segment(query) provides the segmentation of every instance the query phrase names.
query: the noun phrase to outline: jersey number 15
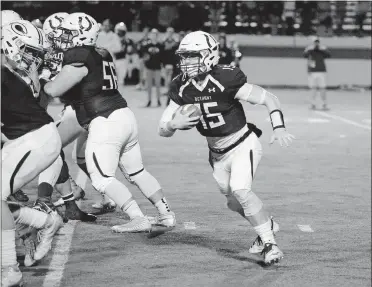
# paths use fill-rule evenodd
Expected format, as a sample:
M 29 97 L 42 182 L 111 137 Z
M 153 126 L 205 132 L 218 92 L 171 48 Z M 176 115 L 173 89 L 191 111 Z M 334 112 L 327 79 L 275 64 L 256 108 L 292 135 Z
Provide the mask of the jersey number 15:
M 107 79 L 109 81 L 109 85 L 106 85 L 104 84 L 102 88 L 104 90 L 108 90 L 117 89 L 118 87 L 118 85 L 116 71 L 114 63 L 112 62 L 103 61 L 103 73 L 104 83 Z
M 218 102 L 209 102 L 205 103 L 193 104 L 198 107 L 202 112 L 203 113 L 203 117 L 201 119 L 202 125 L 204 129 L 211 129 L 219 127 L 225 124 L 225 121 L 221 113 L 210 113 L 209 108 L 218 106 Z

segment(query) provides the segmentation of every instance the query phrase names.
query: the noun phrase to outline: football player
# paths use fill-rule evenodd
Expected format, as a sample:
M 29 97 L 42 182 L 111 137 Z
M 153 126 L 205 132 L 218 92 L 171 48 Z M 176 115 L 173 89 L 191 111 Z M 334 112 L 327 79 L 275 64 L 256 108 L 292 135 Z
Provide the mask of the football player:
M 54 207 L 51 201 L 51 197 L 53 190 L 53 186 L 62 195 L 62 199 L 66 209 L 64 216 L 66 222 L 68 219 L 86 221 L 96 221 L 96 216 L 84 212 L 80 210 L 75 201 L 75 197 L 72 190 L 68 167 L 64 159 L 63 151 L 61 149 L 61 154 L 53 164 L 40 174 L 38 184 L 38 198 L 33 208 L 43 211 L 47 211 Z M 40 77 L 45 81 L 55 77 L 59 72 L 61 68 L 63 56 L 63 51 L 56 48 L 53 42 L 53 35 L 52 31 L 57 28 L 69 14 L 63 13 L 56 13 L 48 17 L 45 21 L 43 29 L 49 41 L 43 41 L 49 43 L 51 47 L 45 58 L 45 64 Z M 78 124 L 74 113 L 71 108 L 69 113 L 65 111 L 64 115 L 60 123 L 57 124 L 59 134 L 62 140 L 62 148 L 78 137 L 84 130 Z M 45 103 L 48 104 L 48 97 L 39 97 L 46 98 Z M 48 46 L 44 43 L 44 48 Z
M 277 246 L 272 228 L 274 224 L 263 207 L 263 203 L 252 190 L 252 181 L 262 155 L 262 149 L 258 138 L 261 132 L 254 124 L 247 124 L 245 113 L 239 100 L 255 104 L 265 105 L 269 112 L 272 122 L 274 133 L 271 141 L 278 140 L 281 145 L 288 145 L 293 137 L 286 130 L 279 101 L 273 94 L 258 86 L 247 83 L 247 79 L 245 75 L 239 68 L 225 65 L 218 65 L 219 57 L 219 44 L 210 34 L 200 31 L 189 33 L 181 42 L 177 54 L 179 55 L 182 74 L 172 81 L 170 92 L 171 101 L 169 106 L 165 109 L 159 124 L 159 134 L 164 137 L 170 137 L 179 129 L 188 129 L 196 126 L 200 134 L 206 137 L 210 153 L 210 163 L 213 169 L 213 175 L 219 186 L 220 190 L 227 198 L 227 206 L 232 210 L 238 212 L 252 224 L 259 237 L 249 251 L 262 252 L 266 264 L 271 264 L 278 261 L 283 257 L 283 253 Z M 193 104 L 201 110 L 202 116 L 190 116 L 193 110 L 183 115 L 178 108 L 186 104 Z
M 10 10 L 2 10 L 1 13 L 1 26 L 4 26 L 14 21 L 21 20 L 22 20 L 22 18 L 19 14 L 14 11 Z M 15 201 L 23 202 L 27 202 L 29 199 L 27 195 L 21 190 L 17 190 L 19 191 L 16 191 L 11 195 L 9 199 Z M 5 59 L 3 59 L 3 53 L 1 62 L 2 64 L 5 63 Z
M 126 177 L 133 183 L 137 185 L 144 195 L 154 204 L 158 211 L 157 223 L 170 227 L 175 227 L 175 215 L 170 209 L 159 183 L 151 174 L 144 169 L 138 139 L 138 132 L 136 120 L 132 111 L 128 108 L 127 103 L 119 92 L 115 68 L 112 57 L 108 51 L 95 46 L 99 27 L 95 19 L 84 13 L 72 13 L 64 20 L 61 26 L 54 31 L 55 42 L 64 52 L 62 70 L 53 81 L 46 83 L 42 91 L 52 97 L 61 97 L 70 104 L 76 112 L 77 119 L 80 125 L 89 132 L 85 152 L 86 165 L 93 185 L 97 190 L 108 195 L 130 218 L 130 222 L 112 227 L 113 232 L 138 232 L 151 230 L 151 224 L 148 218 L 144 216 L 138 205 L 125 185 L 115 178 L 115 172 L 118 166 Z
M 8 139 L 2 150 L 2 176 L 1 185 L 2 199 L 1 203 L 2 235 L 1 253 L 2 273 L 2 283 L 6 286 L 13 286 L 22 283 L 22 275 L 18 268 L 16 260 L 15 237 L 15 223 L 27 225 L 39 229 L 40 241 L 34 254 L 34 259 L 39 260 L 45 256 L 50 249 L 53 236 L 62 225 L 62 220 L 58 214 L 54 212 L 47 214 L 27 207 L 23 207 L 17 204 L 13 205 L 7 203 L 8 196 L 28 183 L 55 161 L 59 154 L 61 146 L 61 141 L 53 120 L 38 103 L 33 93 L 39 93 L 40 84 L 38 80 L 37 68 L 42 62 L 44 52 L 40 31 L 28 21 L 19 20 L 2 27 L 1 48 L 5 62 L 2 66 L 1 81 L 1 124 L 2 132 Z

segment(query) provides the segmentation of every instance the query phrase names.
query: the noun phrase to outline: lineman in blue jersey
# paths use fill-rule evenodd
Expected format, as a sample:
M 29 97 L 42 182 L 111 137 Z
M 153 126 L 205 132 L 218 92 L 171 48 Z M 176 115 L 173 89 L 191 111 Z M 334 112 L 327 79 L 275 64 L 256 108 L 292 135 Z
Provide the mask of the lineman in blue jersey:
M 294 137 L 286 131 L 279 101 L 276 97 L 261 87 L 247 83 L 247 79 L 244 73 L 237 67 L 218 65 L 219 57 L 219 44 L 210 34 L 200 31 L 189 33 L 182 41 L 176 53 L 180 56 L 180 66 L 182 73 L 172 81 L 170 91 L 171 102 L 164 112 L 159 124 L 159 134 L 164 137 L 171 137 L 177 129 L 182 129 L 196 127 L 200 134 L 206 137 L 210 152 L 210 162 L 213 169 L 213 175 L 219 186 L 220 190 L 227 198 L 227 205 L 230 209 L 239 213 L 251 223 L 258 235 L 249 251 L 253 253 L 261 252 L 267 265 L 278 262 L 284 255 L 275 242 L 274 233 L 280 228 L 263 207 L 263 203 L 251 189 L 253 178 L 262 155 L 262 149 L 258 138 L 262 133 L 255 125 L 248 123 L 240 100 L 267 106 L 270 115 L 274 132 L 271 143 L 278 139 L 280 145 L 288 145 Z M 193 104 L 200 108 L 203 115 L 199 117 L 189 117 L 190 113 L 183 115 L 179 112 L 179 107 L 186 104 Z

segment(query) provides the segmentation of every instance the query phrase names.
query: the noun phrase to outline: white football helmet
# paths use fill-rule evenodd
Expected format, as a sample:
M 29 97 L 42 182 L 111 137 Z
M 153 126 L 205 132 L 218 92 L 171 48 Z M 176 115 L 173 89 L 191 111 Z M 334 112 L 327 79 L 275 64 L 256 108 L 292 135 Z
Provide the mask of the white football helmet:
M 84 13 L 73 13 L 66 17 L 60 26 L 53 31 L 56 46 L 62 49 L 68 49 L 76 46 L 89 45 L 91 46 L 96 44 L 96 42 L 99 30 L 99 26 L 94 18 Z
M 34 63 L 37 69 L 41 65 L 44 55 L 42 31 L 35 27 L 31 22 L 24 20 L 19 20 L 2 27 L 1 45 L 2 50 L 11 67 L 23 71 L 27 74 L 31 73 L 32 65 Z
M 180 58 L 180 63 L 179 65 L 182 72 L 185 76 L 189 78 L 193 78 L 201 74 L 209 72 L 212 68 L 218 64 L 219 58 L 219 44 L 211 34 L 201 31 L 196 31 L 188 34 L 183 38 L 176 53 Z
M 22 20 L 22 18 L 19 14 L 14 11 L 10 10 L 2 10 L 1 13 L 1 27 L 2 27 L 14 21 L 21 20 Z
M 54 44 L 54 36 L 53 31 L 61 25 L 63 21 L 69 14 L 64 12 L 58 12 L 60 13 L 55 13 L 51 15 L 44 21 L 43 28 L 44 33 L 46 34 L 48 39 L 51 43 L 53 46 Z

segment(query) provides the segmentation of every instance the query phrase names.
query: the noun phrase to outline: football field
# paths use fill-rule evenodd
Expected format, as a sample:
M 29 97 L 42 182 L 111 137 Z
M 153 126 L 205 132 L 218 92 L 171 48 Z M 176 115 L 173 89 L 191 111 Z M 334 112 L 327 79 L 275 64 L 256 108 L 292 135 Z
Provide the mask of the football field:
M 328 91 L 331 111 L 325 112 L 309 111 L 307 101 L 308 91 L 280 90 L 270 90 L 280 98 L 288 130 L 298 138 L 287 148 L 268 144 L 272 131 L 266 108 L 245 104 L 247 119 L 263 130 L 261 141 L 264 153 L 253 184 L 253 189 L 280 225 L 281 230 L 275 237 L 285 257 L 278 266 L 264 268 L 261 256 L 249 254 L 248 249 L 256 236 L 249 223 L 226 207 L 224 196 L 219 193 L 208 162 L 208 149 L 205 139 L 195 130 L 178 132 L 171 138 L 163 138 L 157 135 L 157 127 L 163 108 L 142 108 L 146 102 L 146 93 L 127 86 L 121 90 L 138 120 L 141 145 L 145 167 L 159 180 L 177 218 L 177 226 L 173 231 L 153 237 L 148 234 L 112 234 L 109 228 L 128 219 L 119 211 L 99 216 L 97 222 L 92 224 L 71 221 L 64 226 L 54 240 L 54 246 L 47 257 L 38 266 L 22 269 L 27 287 L 167 286 L 172 287 L 197 286 L 205 287 L 244 286 L 258 287 L 279 286 L 287 287 L 326 286 L 371 286 L 371 91 Z M 118 171 L 118 176 L 129 188 L 145 214 L 155 215 L 156 211 L 135 186 L 129 184 Z M 94 211 L 90 206 L 101 197 L 88 183 L 86 191 L 86 200 L 82 201 L 82 210 Z M 71 161 L 72 144 L 64 150 L 72 174 L 76 174 L 77 168 Z M 37 187 L 34 182 L 23 190 L 34 200 Z M 63 106 L 52 106 L 49 111 L 56 118 Z

